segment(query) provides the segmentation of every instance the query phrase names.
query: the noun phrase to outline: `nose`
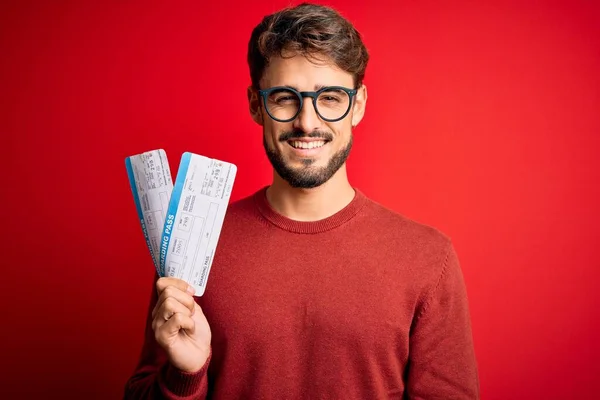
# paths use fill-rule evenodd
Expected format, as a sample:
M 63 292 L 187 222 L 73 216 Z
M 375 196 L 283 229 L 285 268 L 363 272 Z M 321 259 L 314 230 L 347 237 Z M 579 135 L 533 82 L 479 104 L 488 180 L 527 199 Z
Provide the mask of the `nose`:
M 312 98 L 308 97 L 304 98 L 303 105 L 297 118 L 293 121 L 293 125 L 295 129 L 301 130 L 308 133 L 320 129 L 323 122 L 317 114 L 313 104 Z

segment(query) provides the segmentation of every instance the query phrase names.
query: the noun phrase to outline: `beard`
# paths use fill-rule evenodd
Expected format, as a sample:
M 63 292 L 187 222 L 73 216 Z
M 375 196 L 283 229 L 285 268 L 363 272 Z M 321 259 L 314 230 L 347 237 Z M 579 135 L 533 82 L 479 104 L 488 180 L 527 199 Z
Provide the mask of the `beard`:
M 293 168 L 287 165 L 281 154 L 276 153 L 273 149 L 269 148 L 265 135 L 263 135 L 263 145 L 269 160 L 277 174 L 295 188 L 299 188 L 308 189 L 317 187 L 328 181 L 341 167 L 346 161 L 350 153 L 353 142 L 353 138 L 351 133 L 348 143 L 341 149 L 331 157 L 326 166 L 320 167 L 311 166 L 316 160 L 311 158 L 302 159 L 303 166 L 299 168 Z M 330 133 L 322 132 L 313 132 L 307 135 L 301 132 L 287 132 L 280 135 L 279 142 L 286 142 L 291 139 L 305 136 L 323 138 L 327 143 L 334 138 Z

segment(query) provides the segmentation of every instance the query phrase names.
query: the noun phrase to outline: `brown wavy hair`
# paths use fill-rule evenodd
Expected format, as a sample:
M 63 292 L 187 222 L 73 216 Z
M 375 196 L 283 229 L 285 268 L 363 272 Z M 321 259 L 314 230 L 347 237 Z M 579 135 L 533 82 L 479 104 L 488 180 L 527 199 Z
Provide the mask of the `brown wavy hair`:
M 342 16 L 335 10 L 326 6 L 303 3 L 295 7 L 290 7 L 264 17 L 261 23 L 254 28 L 248 46 L 248 53 L 247 58 L 253 87 L 258 89 L 260 80 L 271 58 L 275 56 L 292 56 L 299 54 L 316 61 L 323 61 L 326 56 L 339 68 L 354 75 L 355 88 L 360 87 L 364 78 L 369 56 L 360 34 L 349 21 Z

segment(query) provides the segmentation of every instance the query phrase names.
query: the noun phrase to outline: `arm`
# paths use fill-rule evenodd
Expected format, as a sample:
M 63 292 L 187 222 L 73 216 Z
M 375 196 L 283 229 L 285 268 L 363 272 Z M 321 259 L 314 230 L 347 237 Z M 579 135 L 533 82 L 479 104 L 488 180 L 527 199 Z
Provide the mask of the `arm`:
M 157 399 L 178 400 L 205 399 L 207 391 L 207 370 L 210 360 L 210 355 L 199 371 L 195 372 L 184 372 L 170 363 L 166 351 L 158 344 L 153 326 L 155 308 L 159 299 L 157 290 L 153 288 L 148 313 L 145 330 L 145 337 L 139 362 L 133 374 L 126 383 L 124 400 L 143 399 Z
M 466 289 L 456 254 L 451 244 L 449 244 L 438 281 L 417 311 L 410 335 L 410 348 L 408 369 L 407 390 L 410 399 L 418 400 L 443 399 L 479 399 L 479 381 L 472 336 Z

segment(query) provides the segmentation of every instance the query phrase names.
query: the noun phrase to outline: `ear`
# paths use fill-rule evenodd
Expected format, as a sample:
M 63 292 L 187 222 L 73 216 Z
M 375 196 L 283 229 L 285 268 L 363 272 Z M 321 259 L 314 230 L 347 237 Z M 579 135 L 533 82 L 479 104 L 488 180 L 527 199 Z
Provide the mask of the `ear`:
M 357 90 L 354 100 L 352 118 L 352 126 L 354 127 L 358 125 L 364 116 L 366 105 L 368 95 L 367 94 L 367 87 L 363 84 Z
M 247 94 L 249 105 L 249 110 L 253 120 L 258 124 L 262 126 L 263 124 L 263 119 L 261 103 L 260 104 L 261 99 L 256 89 L 251 86 L 249 86 L 247 90 Z

